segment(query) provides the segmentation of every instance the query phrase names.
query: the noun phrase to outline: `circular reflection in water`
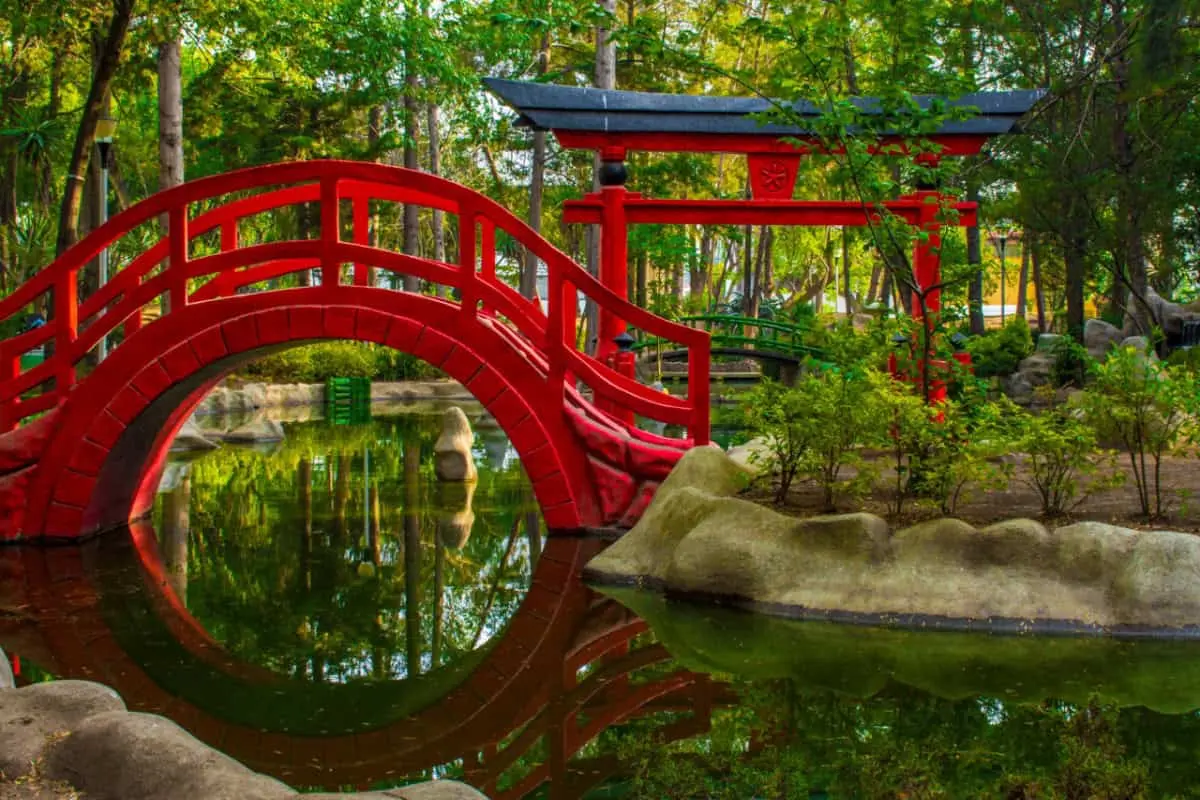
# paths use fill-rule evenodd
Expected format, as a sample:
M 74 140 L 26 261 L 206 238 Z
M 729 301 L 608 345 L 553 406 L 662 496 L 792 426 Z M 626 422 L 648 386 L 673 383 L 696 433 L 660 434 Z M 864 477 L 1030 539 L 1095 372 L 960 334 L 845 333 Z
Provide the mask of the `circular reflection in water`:
M 275 678 L 314 687 L 411 679 L 430 688 L 429 701 L 468 672 L 521 605 L 543 544 L 538 510 L 526 476 L 503 434 L 477 406 L 464 407 L 474 424 L 477 483 L 439 482 L 433 471 L 433 452 L 445 407 L 431 404 L 357 425 L 337 425 L 322 421 L 284 423 L 284 440 L 178 456 L 166 471 L 153 520 L 168 584 L 184 610 L 230 658 Z M 221 426 L 246 431 L 261 423 L 238 420 Z M 335 724 L 327 710 L 313 725 L 322 730 Z

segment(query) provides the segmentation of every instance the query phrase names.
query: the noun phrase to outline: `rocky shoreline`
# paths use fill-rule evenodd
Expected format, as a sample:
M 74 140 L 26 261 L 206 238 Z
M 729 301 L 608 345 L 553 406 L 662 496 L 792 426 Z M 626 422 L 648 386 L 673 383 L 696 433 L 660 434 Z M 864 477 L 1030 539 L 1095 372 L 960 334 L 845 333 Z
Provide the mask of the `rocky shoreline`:
M 38 792 L 22 797 L 86 797 L 90 800 L 161 800 L 165 798 L 203 798 L 207 800 L 269 800 L 355 798 L 386 800 L 486 800 L 485 796 L 463 783 L 440 780 L 390 790 L 347 794 L 301 794 L 277 780 L 258 773 L 206 745 L 173 722 L 158 715 L 130 712 L 117 694 L 103 685 L 82 681 L 65 680 L 31 685 L 22 689 L 0 686 L 0 797 L 6 796 L 6 787 L 28 787 Z
M 325 401 L 325 384 L 275 384 L 249 383 L 241 386 L 219 386 L 208 394 L 195 409 L 194 416 L 222 415 L 246 413 L 267 409 L 323 405 Z M 461 401 L 475 399 L 461 383 L 449 380 L 431 381 L 376 382 L 371 385 L 371 403 L 410 403 L 427 400 Z
M 1137 531 L 1097 522 L 1085 522 L 1050 530 L 1035 520 L 1013 519 L 978 529 L 960 520 L 944 517 L 893 531 L 884 519 L 863 513 L 797 519 L 738 497 L 749 475 L 743 466 L 717 448 L 696 448 L 688 452 L 664 482 L 638 525 L 589 563 L 585 575 L 595 582 L 611 585 L 631 584 L 787 617 L 926 629 L 1200 640 L 1200 536 L 1172 531 Z

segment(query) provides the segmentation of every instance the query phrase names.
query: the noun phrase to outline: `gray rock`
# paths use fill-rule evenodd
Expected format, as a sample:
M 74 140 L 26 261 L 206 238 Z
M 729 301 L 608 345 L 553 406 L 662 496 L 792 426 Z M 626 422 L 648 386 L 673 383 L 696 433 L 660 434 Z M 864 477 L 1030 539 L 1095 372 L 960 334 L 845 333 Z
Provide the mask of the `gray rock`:
M 232 430 L 220 434 L 220 438 L 225 442 L 241 444 L 265 442 L 276 442 L 284 440 L 286 437 L 284 429 L 281 423 L 274 420 L 261 419 L 246 424 Z
M 689 451 L 661 487 L 639 524 L 588 564 L 588 573 L 602 581 L 651 579 L 674 591 L 741 598 L 775 608 L 846 612 L 863 615 L 914 615 L 964 620 L 1000 619 L 1163 629 L 1200 624 L 1200 537 L 1168 531 L 1140 532 L 1092 522 L 1065 527 L 1051 533 L 1034 520 L 1010 520 L 979 530 L 957 519 L 937 519 L 904 529 L 889 537 L 883 521 L 865 514 L 798 520 L 736 497 L 738 464 L 710 447 Z
M 1119 328 L 1101 319 L 1090 319 L 1085 322 L 1083 335 L 1084 345 L 1093 356 L 1102 359 L 1110 348 L 1121 341 L 1123 334 Z
M 1199 315 L 1180 304 L 1169 301 L 1161 297 L 1153 288 L 1148 286 L 1146 290 L 1146 301 L 1153 315 L 1155 321 L 1162 329 L 1165 334 L 1172 337 L 1176 337 L 1182 334 L 1183 324 L 1189 321 L 1200 319 Z
M 200 431 L 193 419 L 189 419 L 180 429 L 171 445 L 171 451 L 203 451 L 217 449 L 220 445 Z
M 7 657 L 2 649 L 0 649 L 0 690 L 15 688 L 16 684 L 12 668 Z
M 1009 398 L 1019 405 L 1026 406 L 1031 404 L 1034 399 L 1034 389 L 1028 377 L 1018 371 L 1002 381 L 1002 389 Z
M 18 690 L 4 690 L 0 700 L 0 770 L 11 780 L 29 774 L 32 762 L 41 756 L 49 743 L 94 715 L 123 711 L 124 703 L 114 691 L 99 684 L 80 681 L 56 681 L 36 684 Z
M 94 800 L 161 800 L 165 798 L 203 798 L 207 800 L 271 800 L 294 797 L 294 792 L 278 781 L 253 772 L 236 761 L 203 744 L 174 723 L 162 717 L 140 713 L 112 712 L 92 716 L 82 721 L 71 734 L 50 748 L 45 756 L 42 774 L 51 779 L 67 781 Z
M 472 453 L 474 437 L 466 414 L 459 407 L 451 407 L 445 411 L 442 431 L 434 446 L 435 458 L 435 471 L 439 479 L 445 481 L 476 481 L 477 472 Z
M 1031 387 L 1041 386 L 1051 382 L 1053 368 L 1057 361 L 1053 354 L 1045 352 L 1036 352 L 1020 362 L 1017 372 L 1025 377 Z

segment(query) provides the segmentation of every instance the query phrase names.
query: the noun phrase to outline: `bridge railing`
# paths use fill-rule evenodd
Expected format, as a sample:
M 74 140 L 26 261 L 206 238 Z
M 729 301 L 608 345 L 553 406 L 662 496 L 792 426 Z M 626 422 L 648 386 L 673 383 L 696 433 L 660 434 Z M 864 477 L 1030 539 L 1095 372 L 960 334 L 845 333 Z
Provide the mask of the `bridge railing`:
M 545 372 L 548 389 L 574 403 L 576 378 L 590 387 L 594 395 L 653 419 L 686 426 L 694 440 L 708 440 L 707 333 L 654 316 L 617 295 L 504 208 L 464 186 L 421 172 L 363 162 L 311 161 L 256 167 L 193 181 L 151 197 L 117 215 L 0 302 L 0 324 L 37 305 L 50 310 L 46 324 L 0 342 L 0 430 L 10 430 L 26 417 L 55 408 L 90 367 L 89 353 L 111 335 L 113 346 L 143 325 L 143 311 L 165 296 L 170 311 L 224 297 L 297 273 L 317 274 L 319 286 L 375 285 L 375 269 L 422 279 L 451 290 L 466 317 L 488 317 Z M 704 371 L 703 387 L 686 400 L 657 393 L 579 351 L 575 342 L 577 293 L 582 293 L 629 324 L 693 349 L 698 371 Z M 448 213 L 457 219 L 457 258 L 454 264 L 395 252 L 372 245 L 372 202 L 414 204 Z M 547 265 L 551 290 L 547 312 L 498 278 L 496 238 L 501 230 Z M 104 249 L 160 217 L 167 220 L 167 235 L 133 259 L 108 282 L 86 297 L 79 297 L 80 271 Z M 243 240 L 257 215 L 309 204 L 319 207 L 320 236 L 249 243 Z M 21 355 L 45 346 L 53 351 L 42 363 L 22 371 Z
M 819 358 L 823 355 L 820 349 L 807 344 L 803 340 L 803 334 L 807 332 L 807 327 L 766 319 L 736 315 L 711 314 L 681 316 L 677 321 L 688 326 L 701 329 L 709 333 L 713 348 L 741 348 L 769 353 L 778 353 L 801 359 L 810 356 Z M 652 350 L 660 354 L 670 340 L 653 336 L 644 336 L 633 345 L 633 350 L 641 352 Z

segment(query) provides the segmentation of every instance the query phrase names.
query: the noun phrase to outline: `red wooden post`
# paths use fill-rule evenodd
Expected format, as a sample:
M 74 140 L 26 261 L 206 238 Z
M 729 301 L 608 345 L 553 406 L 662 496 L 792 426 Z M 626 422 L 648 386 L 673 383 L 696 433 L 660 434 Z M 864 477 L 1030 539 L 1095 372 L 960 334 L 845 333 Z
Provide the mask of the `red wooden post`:
M 352 220 L 353 228 L 353 239 L 355 244 L 364 245 L 370 245 L 369 216 L 369 196 L 360 190 L 353 198 Z M 367 265 L 355 262 L 353 280 L 355 285 L 365 286 L 373 284 L 374 270 Z
M 480 257 L 481 265 L 480 272 L 485 283 L 495 285 L 496 277 L 495 228 L 491 221 L 485 219 L 481 225 L 481 248 Z M 484 306 L 485 316 L 491 316 L 495 311 Z
M 183 204 L 170 209 L 168 213 L 168 270 L 172 276 L 168 283 L 170 309 L 174 311 L 184 307 L 187 303 L 187 269 L 189 238 L 188 228 L 187 205 Z
M 692 419 L 689 432 L 695 446 L 708 445 L 710 436 L 710 394 L 709 375 L 711 356 L 711 337 L 705 336 L 698 344 L 689 348 L 688 373 L 688 399 L 692 407 Z
M 339 186 L 336 178 L 322 179 L 320 194 L 322 247 L 321 252 L 322 287 L 334 287 L 340 283 L 340 265 L 336 254 L 340 236 Z
M 920 203 L 918 229 L 927 234 L 924 241 L 916 244 L 914 256 L 914 279 L 922 292 L 941 283 L 940 268 L 940 223 L 937 218 L 940 208 L 941 194 L 935 190 L 920 190 L 912 196 Z M 940 311 L 940 288 L 928 292 L 925 296 L 924 308 L 932 316 L 936 316 Z M 913 313 L 915 318 L 920 318 L 921 312 L 920 298 L 915 293 Z
M 476 242 L 477 214 L 474 208 L 463 208 L 459 215 L 459 260 L 460 290 L 462 309 L 467 316 L 474 317 L 477 313 L 478 296 L 476 286 L 478 278 L 476 271 L 476 261 L 477 257 Z
M 65 391 L 75 384 L 75 373 L 74 358 L 71 349 L 77 336 L 78 312 L 78 268 L 68 270 L 56 283 L 54 294 L 56 335 L 54 358 L 59 361 L 55 389 L 61 397 L 65 396 Z
M 623 160 L 624 152 L 604 153 L 600 173 L 602 211 L 601 220 L 601 252 L 600 279 L 605 286 L 623 299 L 628 300 L 627 256 L 628 236 L 625 204 L 627 192 L 624 187 L 627 174 Z M 599 310 L 599 340 L 597 346 L 597 357 L 604 361 L 616 350 L 615 338 L 626 330 L 626 322 L 602 306 Z

